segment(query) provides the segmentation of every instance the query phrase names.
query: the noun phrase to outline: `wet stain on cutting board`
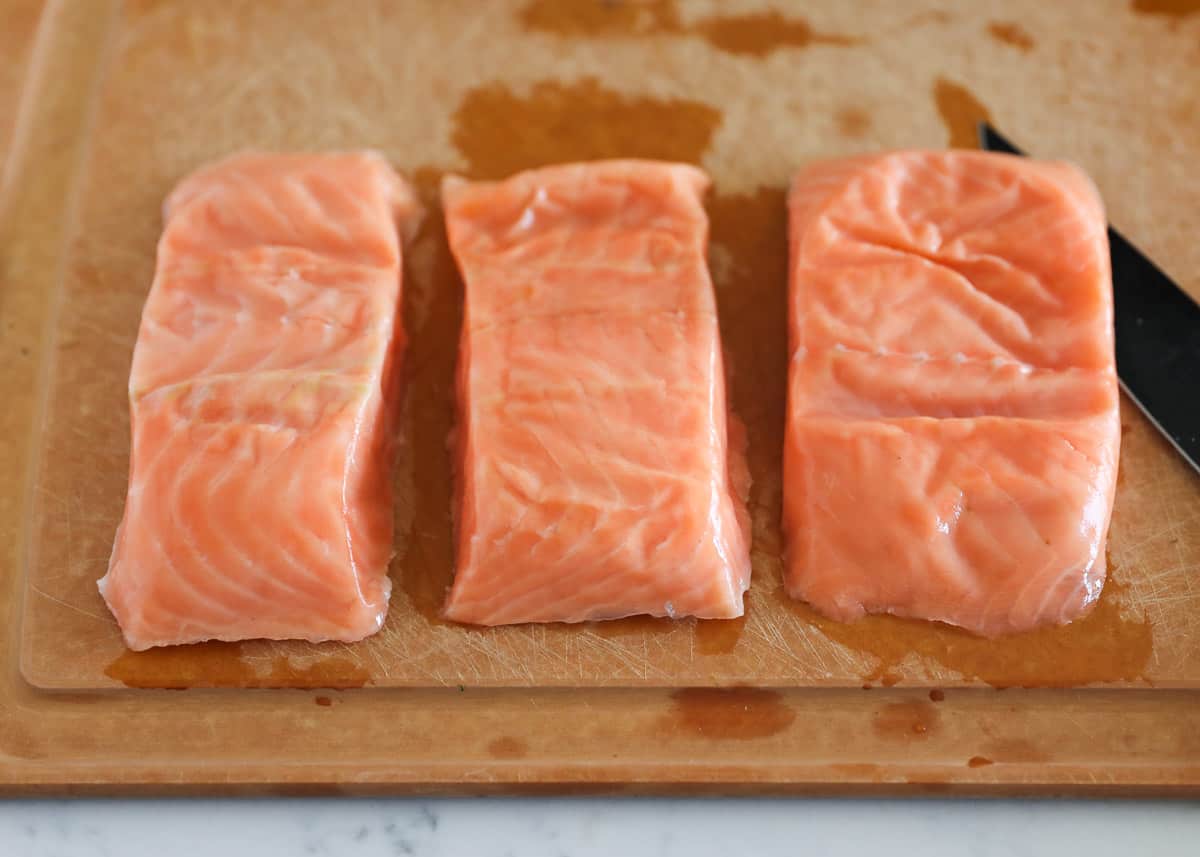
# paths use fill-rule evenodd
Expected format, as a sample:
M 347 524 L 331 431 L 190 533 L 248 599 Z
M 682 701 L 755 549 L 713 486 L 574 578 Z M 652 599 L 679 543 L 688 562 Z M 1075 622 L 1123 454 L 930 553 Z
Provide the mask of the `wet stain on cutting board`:
M 1133 0 L 1132 9 L 1135 13 L 1161 16 L 1178 19 L 1184 18 L 1190 15 L 1200 13 L 1200 0 Z
M 775 10 L 764 13 L 707 18 L 698 22 L 692 31 L 702 36 L 709 44 L 727 53 L 760 57 L 782 48 L 805 48 L 811 45 L 849 46 L 861 43 L 859 39 L 839 34 L 822 32 L 814 28 L 804 19 L 786 17 Z
M 606 88 L 593 78 L 569 84 L 547 81 L 535 84 L 528 94 L 521 95 L 501 83 L 475 89 L 466 96 L 454 115 L 453 143 L 469 164 L 468 175 L 478 179 L 500 179 L 525 169 L 564 162 L 610 158 L 646 158 L 699 163 L 722 119 L 719 110 L 697 101 L 626 95 Z
M 935 662 L 969 680 L 979 680 L 996 687 L 1064 687 L 1120 681 L 1139 681 L 1153 652 L 1153 632 L 1147 618 L 1124 615 L 1121 604 L 1125 587 L 1110 577 L 1096 606 L 1087 616 L 1067 626 L 1052 627 L 990 641 L 945 624 L 875 615 L 848 624 L 827 619 L 800 602 L 791 602 L 795 614 L 817 626 L 828 638 L 851 649 L 871 655 L 877 664 L 863 679 L 874 682 L 901 670 L 901 664 L 911 657 Z
M 454 421 L 454 378 L 461 313 L 461 280 L 449 250 L 440 203 L 441 170 L 425 166 L 412 172 L 410 178 L 425 211 L 417 232 L 406 248 L 402 315 L 409 340 L 404 365 L 406 395 L 401 408 L 400 423 L 402 471 L 408 462 L 410 483 L 397 485 L 398 551 L 389 572 L 414 609 L 431 625 L 447 625 L 439 613 L 451 580 L 454 557 L 451 474 L 453 463 L 448 444 Z M 407 529 L 399 526 L 407 513 Z
M 316 656 L 310 662 L 294 663 L 286 657 L 269 654 L 270 643 L 233 643 L 210 642 L 183 646 L 162 647 L 140 652 L 126 651 L 105 669 L 105 675 L 132 688 L 182 690 L 194 688 L 321 688 L 342 689 L 362 687 L 369 682 L 369 674 L 360 664 L 344 656 Z M 264 650 L 264 655 L 257 655 L 255 650 Z
M 746 615 L 737 618 L 725 620 L 714 619 L 710 620 L 698 620 L 695 624 L 694 635 L 696 652 L 702 655 L 721 655 L 733 652 L 742 636 L 746 621 Z M 746 611 L 751 609 L 747 604 Z
M 1012 22 L 995 21 L 990 23 L 987 28 L 988 34 L 995 40 L 1024 52 L 1030 52 L 1035 46 L 1035 42 L 1031 35 L 1018 23 Z
M 947 144 L 953 148 L 977 148 L 977 139 L 976 126 L 981 121 L 991 122 L 991 116 L 987 108 L 964 86 L 944 78 L 937 78 L 933 88 L 933 96 L 937 109 L 948 132 Z
M 747 436 L 747 464 L 750 474 L 749 505 L 753 534 L 752 547 L 755 581 L 761 581 L 775 571 L 783 547 L 779 526 L 782 504 L 782 459 L 787 359 L 786 307 L 787 303 L 787 227 L 786 190 L 782 188 L 761 188 L 749 194 L 713 194 L 706 204 L 711 229 L 709 260 L 714 282 L 729 382 L 727 391 L 731 409 L 744 424 Z M 763 307 L 776 307 L 778 311 L 764 312 Z
M 524 741 L 510 736 L 501 736 L 491 741 L 487 746 L 487 750 L 490 756 L 497 759 L 510 760 L 524 758 L 528 753 L 528 746 Z
M 690 688 L 678 690 L 671 694 L 671 708 L 660 724 L 660 731 L 669 734 L 682 734 L 710 740 L 750 740 L 770 737 L 787 729 L 795 720 L 796 712 L 785 703 L 780 693 L 758 688 L 739 687 L 735 688 Z
M 864 110 L 853 107 L 846 107 L 839 110 L 835 115 L 836 127 L 841 135 L 848 138 L 862 138 L 870 128 L 872 123 L 870 114 Z
M 879 737 L 890 740 L 925 740 L 935 733 L 940 724 L 941 716 L 933 704 L 923 700 L 892 703 L 884 706 L 874 718 L 872 724 L 873 730 Z
M 669 0 L 654 2 L 613 2 L 609 0 L 533 0 L 521 10 L 519 17 L 525 29 L 565 37 L 588 38 L 624 38 L 667 35 L 700 37 L 713 47 L 728 54 L 762 57 L 782 48 L 805 48 L 813 45 L 850 46 L 862 43 L 860 38 L 818 30 L 803 18 L 787 16 L 775 10 L 737 15 L 715 15 L 685 25 L 676 3 Z

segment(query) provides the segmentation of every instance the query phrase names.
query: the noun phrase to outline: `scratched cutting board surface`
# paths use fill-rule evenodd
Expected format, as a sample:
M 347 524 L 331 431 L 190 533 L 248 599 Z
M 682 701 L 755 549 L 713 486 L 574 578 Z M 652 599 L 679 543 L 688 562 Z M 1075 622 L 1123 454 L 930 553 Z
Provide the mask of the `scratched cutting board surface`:
M 1200 483 L 1134 409 L 1123 405 L 1123 451 L 1105 594 L 1092 615 L 1070 627 L 988 642 L 933 624 L 874 617 L 848 626 L 826 621 L 780 595 L 780 462 L 785 370 L 785 185 L 791 173 L 812 158 L 892 147 L 972 146 L 973 121 L 986 116 L 1036 155 L 1075 159 L 1097 179 L 1113 219 L 1192 293 L 1200 296 L 1200 246 L 1195 241 L 1200 157 L 1200 10 L 1194 2 L 1007 3 L 1002 17 L 985 3 L 507 2 L 213 3 L 50 0 L 31 46 L 37 0 L 14 0 L 0 30 L 14 60 L 0 71 L 0 155 L 12 137 L 0 214 L 0 429 L 0 467 L 15 487 L 0 498 L 0 606 L 9 620 L 0 644 L 0 789 L 27 790 L 569 790 L 1195 792 L 1200 778 Z M 125 386 L 140 310 L 151 280 L 162 197 L 196 165 L 241 148 L 313 149 L 377 146 L 420 188 L 428 215 L 407 250 L 404 319 L 408 331 L 392 606 L 383 632 L 356 646 L 253 642 L 128 654 L 97 593 L 125 496 L 129 430 Z M 439 622 L 436 613 L 452 570 L 448 436 L 461 287 L 447 251 L 434 189 L 445 171 L 492 178 L 545 162 L 639 155 L 699 163 L 713 175 L 711 256 L 736 411 L 749 427 L 755 574 L 744 621 L 632 621 L 476 630 Z M 26 80 L 20 113 L 7 110 L 19 79 Z
M 884 4 L 829 9 L 805 23 L 769 13 L 737 15 L 698 4 L 586 5 L 586 15 L 549 3 L 364 5 L 357 15 L 333 4 L 246 5 L 131 3 L 124 11 L 96 97 L 84 172 L 73 192 L 79 227 L 65 254 L 61 305 L 54 320 L 23 627 L 22 674 L 38 687 L 245 685 L 627 685 L 1090 684 L 1200 685 L 1200 484 L 1134 410 L 1125 408 L 1122 469 L 1110 547 L 1112 576 L 1096 611 L 1073 626 L 990 642 L 935 624 L 878 617 L 847 626 L 825 620 L 782 595 L 780 571 L 780 459 L 785 367 L 785 182 L 806 160 L 845 152 L 909 146 L 971 145 L 972 122 L 987 115 L 1036 154 L 1073 157 L 1094 174 L 1119 222 L 1194 289 L 1200 286 L 1194 224 L 1168 213 L 1194 211 L 1200 183 L 1188 157 L 1154 158 L 1152 152 L 1196 145 L 1187 124 L 1195 90 L 1156 88 L 1139 116 L 1109 109 L 1113 99 L 1146 81 L 1095 71 L 1177 39 L 1178 50 L 1158 52 L 1153 73 L 1165 77 L 1198 67 L 1195 28 L 1129 15 L 1129 32 L 1118 46 L 1098 40 L 1111 9 L 1041 11 L 998 24 Z M 96 590 L 122 510 L 128 465 L 127 375 L 141 307 L 152 277 L 161 201 L 178 179 L 201 163 L 239 149 L 332 149 L 377 146 L 422 189 L 429 214 L 408 252 L 403 319 L 409 332 L 392 604 L 384 630 L 356 646 L 257 642 L 128 654 Z M 599 624 L 473 629 L 441 622 L 437 612 L 452 573 L 449 434 L 461 288 L 447 249 L 434 187 L 445 171 L 492 178 L 544 163 L 607 156 L 648 156 L 698 162 L 712 174 L 712 262 L 731 374 L 732 406 L 749 427 L 755 570 L 744 621 L 708 622 L 635 619 Z

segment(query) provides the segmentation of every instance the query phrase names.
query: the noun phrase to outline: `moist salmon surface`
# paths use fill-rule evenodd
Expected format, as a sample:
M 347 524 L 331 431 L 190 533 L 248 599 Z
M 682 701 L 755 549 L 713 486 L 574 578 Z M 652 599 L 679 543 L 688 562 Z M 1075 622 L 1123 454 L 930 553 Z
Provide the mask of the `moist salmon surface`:
M 128 498 L 108 570 L 98 584 L 131 649 L 200 641 L 258 638 L 355 641 L 378 630 L 386 613 L 390 584 L 385 570 L 392 553 L 391 438 L 393 390 L 403 340 L 397 316 L 401 285 L 398 219 L 413 212 L 410 190 L 378 154 L 364 152 L 311 155 L 240 154 L 199 170 L 181 182 L 164 204 L 165 228 L 158 247 L 155 278 L 144 308 L 129 381 L 132 447 Z
M 744 506 L 732 492 L 722 354 L 712 285 L 706 264 L 707 222 L 701 200 L 709 180 L 699 169 L 684 165 L 642 161 L 610 161 L 547 167 L 493 183 L 448 178 L 442 185 L 448 236 L 466 285 L 458 371 L 458 426 L 455 433 L 457 569 L 444 614 L 454 621 L 485 625 L 615 618 L 635 614 L 722 618 L 740 616 L 751 569 Z
M 1091 182 L 1073 166 L 978 152 L 890 152 L 813 164 L 795 177 L 789 197 L 789 379 L 784 458 L 785 579 L 788 592 L 837 620 L 876 612 L 943 621 L 989 637 L 1069 621 L 1083 614 L 1100 594 L 1106 574 L 1105 544 L 1115 488 L 1120 432 L 1112 327 L 1112 289 L 1103 205 Z

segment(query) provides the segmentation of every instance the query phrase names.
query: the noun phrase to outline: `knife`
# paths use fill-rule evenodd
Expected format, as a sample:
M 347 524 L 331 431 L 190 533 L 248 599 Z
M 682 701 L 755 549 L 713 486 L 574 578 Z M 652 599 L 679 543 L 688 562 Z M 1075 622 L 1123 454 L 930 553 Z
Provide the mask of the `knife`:
M 1133 401 L 1190 464 L 1200 473 L 1200 306 L 1132 244 L 1110 225 L 1108 229 L 1113 285 L 1116 365 L 1121 386 Z M 1025 154 L 984 121 L 976 126 L 981 149 L 1017 155 Z

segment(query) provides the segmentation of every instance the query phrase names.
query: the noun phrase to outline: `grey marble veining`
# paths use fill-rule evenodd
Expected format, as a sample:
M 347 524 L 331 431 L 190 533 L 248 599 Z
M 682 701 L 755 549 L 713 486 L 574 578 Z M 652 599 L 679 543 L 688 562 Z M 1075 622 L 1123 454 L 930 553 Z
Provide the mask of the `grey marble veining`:
M 1119 802 L 571 799 L 383 800 L 315 799 L 311 800 L 113 800 L 0 802 L 0 856 L 15 857 L 266 857 L 273 855 L 354 855 L 358 857 L 604 857 L 731 857 L 735 855 L 919 855 L 923 857 L 1141 857 L 1197 857 L 1200 853 L 1200 803 Z

